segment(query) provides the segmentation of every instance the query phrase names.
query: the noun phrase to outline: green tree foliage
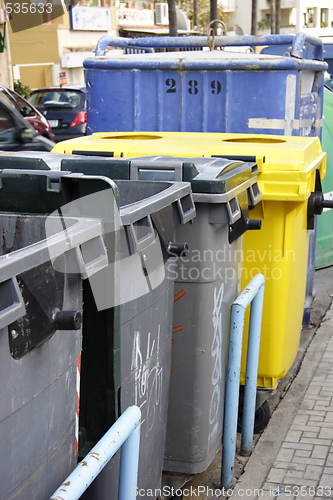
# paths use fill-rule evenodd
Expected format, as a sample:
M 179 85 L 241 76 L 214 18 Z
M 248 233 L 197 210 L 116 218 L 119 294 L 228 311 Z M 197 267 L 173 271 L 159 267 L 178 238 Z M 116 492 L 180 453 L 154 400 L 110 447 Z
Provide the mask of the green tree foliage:
M 263 18 L 262 20 L 258 22 L 258 29 L 263 31 L 270 28 L 271 24 L 269 19 L 267 18 Z
M 14 82 L 14 91 L 21 95 L 23 98 L 27 98 L 31 94 L 31 90 L 29 86 L 22 84 L 20 80 L 18 80 Z
M 198 10 L 198 24 L 197 28 L 201 33 L 206 34 L 206 30 L 210 23 L 210 3 L 206 0 L 197 0 Z M 186 12 L 189 19 L 193 24 L 193 0 L 189 2 L 186 0 L 178 0 L 177 5 L 182 11 Z M 226 24 L 228 24 L 228 15 L 224 11 L 222 6 L 218 4 L 218 19 L 223 21 Z

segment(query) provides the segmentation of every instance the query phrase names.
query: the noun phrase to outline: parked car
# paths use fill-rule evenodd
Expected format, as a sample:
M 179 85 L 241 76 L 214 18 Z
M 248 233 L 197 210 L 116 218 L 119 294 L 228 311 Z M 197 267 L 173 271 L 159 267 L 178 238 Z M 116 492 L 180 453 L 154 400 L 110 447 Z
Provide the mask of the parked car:
M 0 93 L 7 102 L 8 104 L 13 106 L 25 119 L 32 127 L 36 129 L 39 134 L 47 138 L 52 141 L 54 141 L 54 135 L 51 127 L 46 118 L 24 98 L 14 91 L 5 86 L 0 83 Z
M 67 86 L 65 87 L 54 87 L 44 88 L 33 91 L 29 97 L 29 102 L 41 112 L 51 125 L 55 138 L 56 142 L 72 138 L 84 136 L 86 132 L 87 113 L 86 112 L 86 90 L 84 86 Z
M 54 142 L 42 136 L 27 122 L 25 120 L 19 112 L 15 110 L 11 104 L 8 104 L 8 100 L 0 93 L 0 151 L 51 151 L 55 144 Z

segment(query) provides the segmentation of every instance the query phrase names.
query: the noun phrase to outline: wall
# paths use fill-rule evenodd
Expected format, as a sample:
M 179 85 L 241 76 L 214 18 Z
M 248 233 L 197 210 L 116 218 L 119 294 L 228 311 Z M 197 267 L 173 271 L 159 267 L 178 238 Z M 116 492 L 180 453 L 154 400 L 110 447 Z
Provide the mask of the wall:
M 4 51 L 0 53 L 0 81 L 2 84 L 12 88 L 13 82 L 11 76 L 11 57 L 9 39 L 7 31 L 8 31 L 8 27 L 9 23 L 7 21 L 6 26 L 6 30 Z M 0 0 L 0 10 L 1 8 L 0 17 L 1 20 L 0 25 L 0 32 L 3 37 L 4 35 L 4 23 L 6 16 L 4 9 L 4 5 L 2 0 Z
M 20 79 L 23 84 L 28 85 L 32 88 L 36 88 L 44 86 L 52 85 L 52 66 L 40 63 L 59 63 L 57 24 L 44 24 L 32 28 L 14 33 L 9 28 L 9 37 L 10 41 L 12 62 L 13 66 L 28 64 L 32 66 L 22 66 L 19 68 L 20 74 Z M 40 64 L 36 66 L 33 64 Z
M 281 15 L 281 34 L 293 34 L 299 31 L 305 31 L 317 36 L 331 36 L 333 33 L 333 27 L 329 26 L 326 28 L 320 28 L 320 8 L 329 8 L 329 19 L 330 25 L 333 21 L 333 4 L 332 0 L 282 0 L 281 3 L 282 10 Z M 236 11 L 232 16 L 229 23 L 230 29 L 235 29 L 236 25 L 241 26 L 246 34 L 251 34 L 251 0 L 236 0 Z M 307 12 L 307 8 L 315 7 L 318 17 L 315 28 L 307 28 L 303 26 L 303 12 Z M 258 8 L 257 17 L 259 22 L 264 17 L 266 13 L 270 13 L 269 5 L 267 0 L 258 0 Z M 269 29 L 264 31 L 258 31 L 259 35 L 271 34 Z M 299 14 L 297 15 L 296 10 L 297 6 L 299 9 Z
M 246 35 L 251 33 L 251 4 L 252 4 L 251 0 L 235 0 L 235 12 L 230 15 L 228 26 L 228 29 L 235 31 L 237 26 L 241 27 Z
M 38 26 L 15 33 L 10 29 L 9 34 L 12 50 L 12 58 L 14 69 L 14 78 L 16 79 L 19 71 L 20 80 L 24 84 L 29 85 L 32 89 L 47 86 L 56 85 L 60 82 L 59 78 L 60 74 L 66 74 L 68 84 L 84 84 L 84 76 L 83 67 L 63 68 L 61 65 L 61 55 L 68 52 L 94 50 L 100 37 L 108 34 L 116 36 L 117 32 L 115 28 L 115 10 L 111 8 L 112 29 L 108 31 L 71 30 L 69 16 L 68 12 L 50 22 L 42 24 Z

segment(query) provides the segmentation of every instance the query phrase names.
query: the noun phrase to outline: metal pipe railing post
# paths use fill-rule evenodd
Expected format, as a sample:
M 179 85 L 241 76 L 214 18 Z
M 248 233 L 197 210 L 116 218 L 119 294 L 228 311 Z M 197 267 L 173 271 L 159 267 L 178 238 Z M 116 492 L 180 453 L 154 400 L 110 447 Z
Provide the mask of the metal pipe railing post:
M 121 450 L 119 484 L 119 491 L 118 496 L 119 500 L 132 500 L 135 495 L 135 490 L 137 486 L 138 476 L 138 466 L 140 443 L 140 426 L 137 426 L 124 443 Z
M 119 500 L 128 500 L 134 497 L 133 491 L 136 491 L 138 470 L 140 429 L 141 419 L 141 410 L 136 406 L 131 406 L 125 411 L 82 461 L 77 466 L 74 470 L 52 496 L 49 500 L 78 500 L 101 471 L 122 445 L 125 447 L 125 454 L 128 464 L 123 460 L 121 465 L 125 467 L 125 471 L 121 471 L 122 483 L 121 493 L 119 488 Z M 132 466 L 134 470 L 130 470 Z
M 223 436 L 222 459 L 222 487 L 228 488 L 232 485 L 234 476 L 234 465 L 236 444 L 239 398 L 240 372 L 241 362 L 242 342 L 244 322 L 244 316 L 242 307 L 236 305 L 231 308 L 229 343 L 228 366 L 225 399 L 224 425 Z
M 241 359 L 245 311 L 249 305 L 256 297 L 259 291 L 262 290 L 258 297 L 252 310 L 250 318 L 251 330 L 249 330 L 248 347 L 252 352 L 256 351 L 256 347 L 257 337 L 255 340 L 255 346 L 251 346 L 253 339 L 253 331 L 256 332 L 255 322 L 259 322 L 259 343 L 260 341 L 261 319 L 262 314 L 264 285 L 265 280 L 263 275 L 257 274 L 251 281 L 234 302 L 231 310 L 229 342 L 228 367 L 226 385 L 224 425 L 222 455 L 222 466 L 221 481 L 223 489 L 232 487 L 234 476 L 234 465 L 236 450 L 237 427 L 238 417 L 239 394 Z M 257 375 L 251 368 L 251 386 L 257 383 Z M 248 391 L 254 402 L 253 408 L 255 409 L 255 393 L 253 399 L 253 391 Z M 246 429 L 250 427 L 251 423 L 246 421 L 245 426 Z M 247 411 L 247 418 L 249 418 L 249 411 Z M 248 383 L 246 378 L 245 387 Z M 252 438 L 253 436 L 253 426 L 252 428 Z M 252 380 L 255 376 L 255 382 Z
M 241 448 L 240 453 L 245 456 L 250 454 L 252 447 L 256 405 L 257 380 L 259 356 L 263 301 L 264 289 L 263 285 L 259 290 L 251 305 L 251 312 L 249 328 L 249 337 L 246 368 L 246 382 L 244 390 L 243 414 Z

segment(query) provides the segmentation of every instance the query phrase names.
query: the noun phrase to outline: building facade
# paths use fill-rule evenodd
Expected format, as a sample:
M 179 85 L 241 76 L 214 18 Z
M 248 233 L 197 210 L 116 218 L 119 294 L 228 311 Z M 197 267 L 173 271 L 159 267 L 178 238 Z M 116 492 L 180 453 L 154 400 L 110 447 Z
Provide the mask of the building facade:
M 9 23 L 9 37 L 14 80 L 19 80 L 32 89 L 46 86 L 64 84 L 84 84 L 83 59 L 92 54 L 100 37 L 104 35 L 117 35 L 116 15 L 111 7 L 87 7 L 83 5 L 77 5 L 68 11 L 64 9 L 62 15 L 25 29 L 17 29 L 13 23 Z
M 159 34 L 168 34 L 168 14 L 166 1 L 154 4 L 124 3 L 113 4 L 113 0 L 99 0 L 99 6 L 86 6 L 83 0 L 69 10 L 65 10 L 49 19 L 43 12 L 40 22 L 31 27 L 16 29 L 13 22 L 7 22 L 7 46 L 5 52 L 0 54 L 0 73 L 1 81 L 12 87 L 12 80 L 19 80 L 32 89 L 46 86 L 64 84 L 84 84 L 83 60 L 87 57 L 92 56 L 98 40 L 104 35 L 137 36 Z M 319 36 L 333 36 L 333 0 L 281 0 L 281 34 L 292 34 L 302 31 Z M 252 0 L 221 0 L 223 7 L 229 18 L 228 27 L 228 34 L 251 34 L 251 14 Z M 257 0 L 258 35 L 270 34 L 270 6 L 268 0 Z M 190 29 L 188 20 L 184 18 L 185 28 Z M 26 23 L 26 16 L 21 22 Z
M 8 33 L 8 20 L 4 6 L 3 2 L 4 1 L 0 0 L 0 82 L 4 85 L 12 87 L 13 83 L 11 64 L 11 57 L 9 40 Z
M 298 32 L 303 31 L 316 36 L 333 36 L 333 0 L 281 0 L 281 34 L 294 34 Z M 251 34 L 251 16 L 252 0 L 235 0 L 235 11 L 231 14 L 228 29 L 231 31 L 236 31 L 237 27 L 242 28 L 244 34 Z M 268 0 L 257 0 L 257 9 L 258 35 L 270 34 L 270 6 Z
M 12 54 L 13 76 L 14 80 L 19 80 L 32 89 L 54 85 L 65 84 L 76 85 L 85 83 L 84 76 L 83 59 L 93 56 L 97 42 L 103 35 L 133 37 L 138 36 L 160 34 L 168 35 L 168 14 L 160 19 L 156 14 L 153 3 L 146 4 L 146 8 L 139 9 L 137 2 L 129 3 L 119 2 L 115 5 L 112 0 L 99 0 L 99 6 L 88 6 L 84 4 L 84 0 L 79 0 L 79 4 L 63 11 L 62 15 L 49 19 L 43 18 L 37 25 L 23 29 L 16 29 L 12 21 L 9 30 L 10 45 Z M 190 23 L 183 13 L 181 17 L 186 33 L 190 28 Z M 168 6 L 165 2 L 155 6 Z M 230 1 L 233 5 L 234 0 Z

